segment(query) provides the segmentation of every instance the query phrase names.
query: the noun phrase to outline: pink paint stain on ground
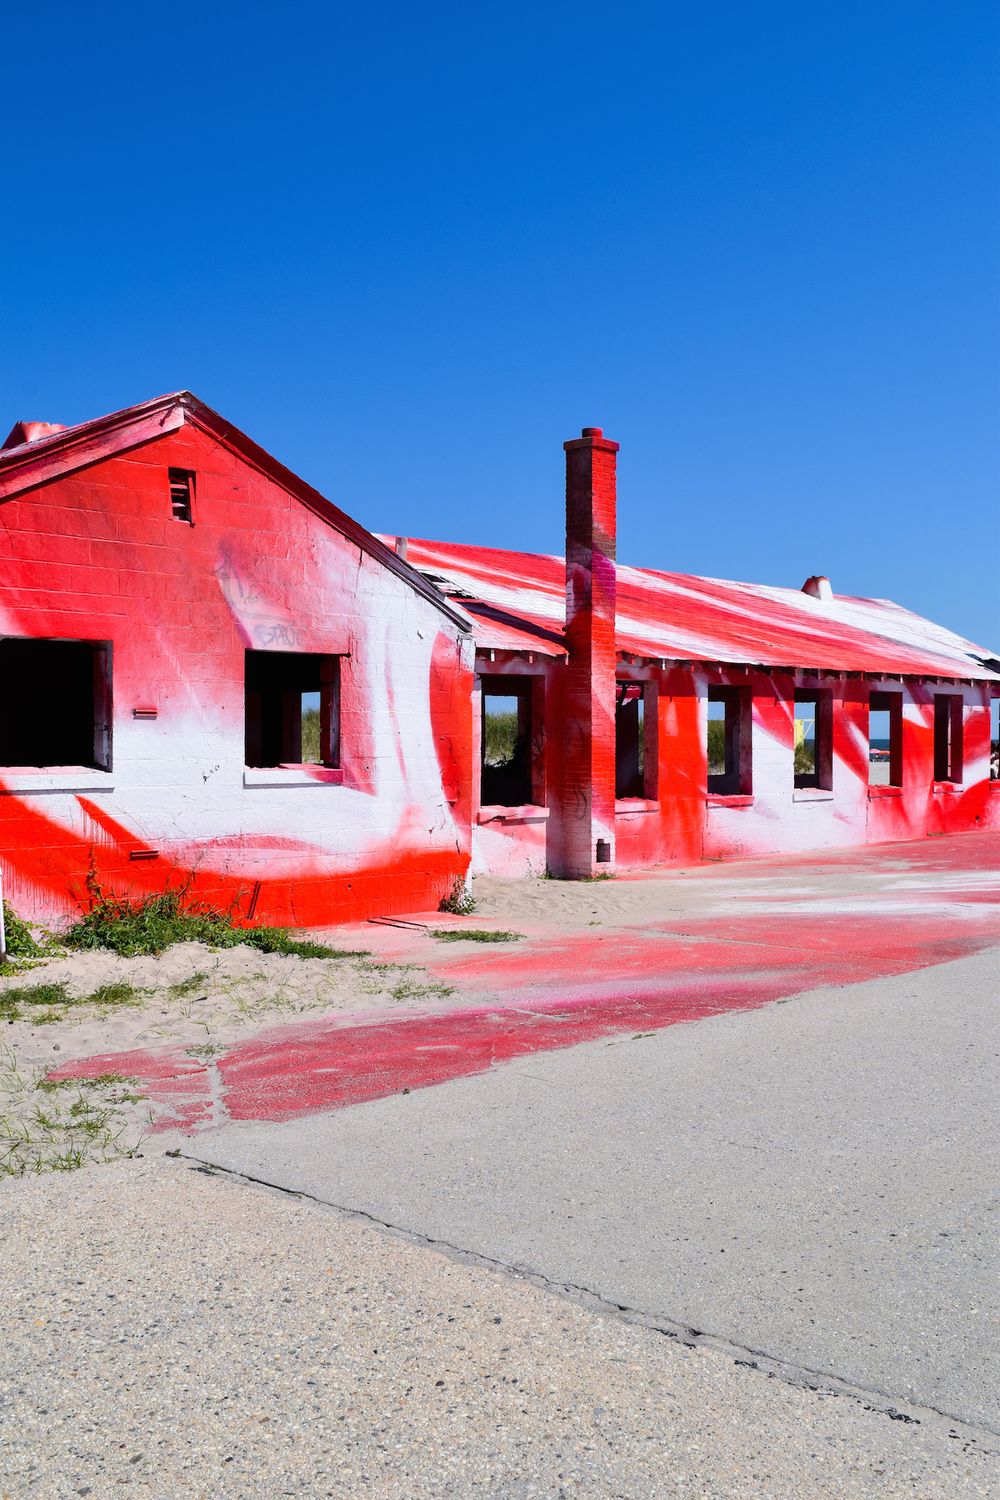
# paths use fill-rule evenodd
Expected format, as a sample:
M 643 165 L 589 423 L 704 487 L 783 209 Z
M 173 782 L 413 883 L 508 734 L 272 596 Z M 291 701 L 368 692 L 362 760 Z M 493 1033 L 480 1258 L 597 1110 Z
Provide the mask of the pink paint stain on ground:
M 636 1031 L 651 1031 L 728 1012 L 749 1010 L 806 990 L 910 972 L 1000 944 L 1000 894 L 993 869 L 1000 860 L 1000 838 L 959 836 L 948 847 L 902 846 L 891 853 L 868 850 L 828 862 L 844 869 L 876 871 L 884 884 L 880 894 L 862 888 L 851 898 L 806 886 L 805 875 L 821 868 L 815 856 L 761 862 L 740 875 L 744 912 L 680 917 L 648 928 L 544 936 L 500 953 L 493 946 L 471 956 L 434 957 L 433 970 L 458 989 L 499 991 L 505 1000 L 428 1014 L 331 1016 L 265 1031 L 207 1065 L 177 1048 L 105 1054 L 69 1063 L 49 1076 L 62 1079 L 117 1072 L 140 1078 L 159 1113 L 155 1129 L 198 1130 L 230 1119 L 280 1121 L 438 1084 L 531 1054 Z M 711 907 L 710 887 L 726 870 L 705 869 L 705 906 Z M 770 883 L 783 870 L 792 885 L 776 891 Z M 898 868 L 901 889 L 884 888 Z

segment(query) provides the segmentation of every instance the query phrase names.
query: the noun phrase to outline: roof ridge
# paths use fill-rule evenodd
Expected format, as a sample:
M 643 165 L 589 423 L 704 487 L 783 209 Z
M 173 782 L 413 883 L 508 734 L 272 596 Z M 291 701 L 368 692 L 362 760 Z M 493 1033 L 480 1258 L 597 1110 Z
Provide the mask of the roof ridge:
M 95 461 L 157 439 L 191 421 L 240 454 L 241 458 L 280 485 L 324 521 L 395 574 L 465 632 L 470 628 L 467 619 L 413 566 L 399 557 L 373 534 L 224 417 L 188 390 L 180 390 L 86 421 L 7 450 L 0 451 L 0 503 Z M 96 455 L 71 460 L 72 450 L 98 443 L 103 436 L 109 439 Z M 137 429 L 130 440 L 114 441 L 117 435 L 123 436 L 130 427 Z

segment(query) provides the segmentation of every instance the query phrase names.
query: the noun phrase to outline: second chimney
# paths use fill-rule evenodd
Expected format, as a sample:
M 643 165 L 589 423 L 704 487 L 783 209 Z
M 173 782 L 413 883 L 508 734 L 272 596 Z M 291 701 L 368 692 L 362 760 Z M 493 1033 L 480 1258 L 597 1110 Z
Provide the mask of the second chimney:
M 823 575 L 812 575 L 803 585 L 801 591 L 820 600 L 830 600 L 834 597 L 829 579 Z

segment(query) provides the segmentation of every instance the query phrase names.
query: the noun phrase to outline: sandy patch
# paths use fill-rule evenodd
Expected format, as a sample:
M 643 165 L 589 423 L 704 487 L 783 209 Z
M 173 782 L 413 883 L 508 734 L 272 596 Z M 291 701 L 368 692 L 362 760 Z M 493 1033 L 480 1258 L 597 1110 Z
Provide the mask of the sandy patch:
M 244 945 L 216 951 L 199 943 L 182 943 L 159 955 L 124 958 L 103 950 L 67 953 L 0 980 L 0 1000 L 15 1008 L 18 1018 L 0 1020 L 0 1174 L 79 1165 L 78 1154 L 91 1161 L 132 1153 L 150 1128 L 150 1106 L 133 1079 L 120 1078 L 97 1084 L 47 1087 L 45 1074 L 71 1060 L 103 1053 L 181 1045 L 194 1058 L 207 1059 L 277 1023 L 310 1014 L 391 1010 L 446 1001 L 453 991 L 418 963 L 402 962 L 377 954 L 308 959 L 262 952 Z M 66 1001 L 18 1000 L 18 991 L 63 985 Z

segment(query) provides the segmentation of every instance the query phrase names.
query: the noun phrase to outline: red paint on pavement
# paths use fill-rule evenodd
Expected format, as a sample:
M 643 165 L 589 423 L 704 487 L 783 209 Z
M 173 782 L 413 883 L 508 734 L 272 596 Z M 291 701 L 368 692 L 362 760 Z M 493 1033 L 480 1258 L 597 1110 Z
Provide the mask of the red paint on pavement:
M 461 955 L 434 951 L 432 970 L 471 994 L 491 989 L 505 994 L 504 1003 L 470 1005 L 433 1014 L 332 1016 L 271 1029 L 237 1046 L 207 1066 L 177 1048 L 111 1053 L 65 1064 L 51 1078 L 86 1077 L 112 1071 L 139 1077 L 160 1113 L 156 1128 L 194 1130 L 234 1119 L 279 1121 L 434 1085 L 542 1051 L 749 1009 L 807 990 L 900 974 L 965 956 L 1000 943 L 1000 892 L 993 868 L 970 868 L 970 853 L 1000 854 L 1000 839 L 988 836 L 901 849 L 898 858 L 871 850 L 840 858 L 760 861 L 742 874 L 737 911 L 718 916 L 719 880 L 733 881 L 732 869 L 704 868 L 682 878 L 703 881 L 700 914 L 638 929 L 545 936 L 500 953 L 494 948 Z M 880 879 L 880 890 L 860 886 L 853 896 L 808 883 L 833 864 Z

